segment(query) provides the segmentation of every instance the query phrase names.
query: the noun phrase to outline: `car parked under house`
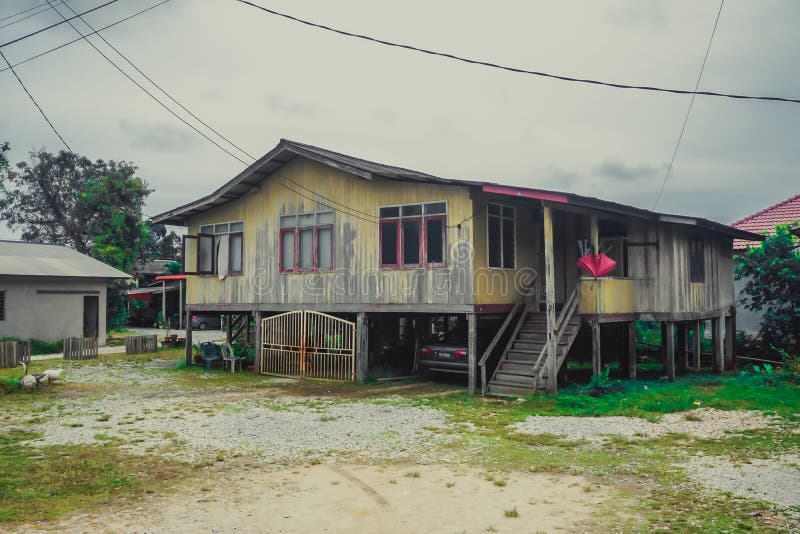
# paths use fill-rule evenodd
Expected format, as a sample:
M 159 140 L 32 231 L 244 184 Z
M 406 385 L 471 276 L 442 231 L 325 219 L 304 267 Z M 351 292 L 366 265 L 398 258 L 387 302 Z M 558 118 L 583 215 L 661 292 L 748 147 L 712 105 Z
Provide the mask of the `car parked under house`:
M 487 392 L 500 395 L 528 393 L 538 388 L 557 389 L 557 375 L 580 328 L 592 329 L 595 373 L 601 369 L 600 331 L 611 324 L 625 325 L 628 333 L 638 319 L 659 321 L 680 334 L 698 328 L 699 321 L 712 320 L 715 343 L 715 369 L 733 364 L 732 339 L 734 310 L 732 239 L 758 240 L 759 236 L 700 218 L 659 213 L 576 194 L 444 178 L 372 162 L 284 139 L 275 148 L 210 195 L 154 217 L 154 222 L 186 226 L 184 266 L 187 272 L 187 313 L 230 313 L 230 336 L 255 317 L 258 372 L 359 380 L 381 364 L 385 339 L 396 339 L 411 346 L 408 369 L 417 367 L 425 337 L 438 317 L 460 314 L 467 326 L 467 366 L 470 390 L 480 382 Z M 615 270 L 597 280 L 582 274 L 575 263 L 587 250 L 602 251 L 616 261 Z M 669 355 L 664 364 L 670 378 L 676 374 L 674 337 L 664 336 Z M 480 324 L 501 313 L 505 318 L 493 334 L 484 334 Z M 635 358 L 631 356 L 625 369 L 630 377 L 636 374 Z M 486 352 L 479 351 L 478 335 L 489 338 Z M 677 358 L 678 371 L 686 360 Z

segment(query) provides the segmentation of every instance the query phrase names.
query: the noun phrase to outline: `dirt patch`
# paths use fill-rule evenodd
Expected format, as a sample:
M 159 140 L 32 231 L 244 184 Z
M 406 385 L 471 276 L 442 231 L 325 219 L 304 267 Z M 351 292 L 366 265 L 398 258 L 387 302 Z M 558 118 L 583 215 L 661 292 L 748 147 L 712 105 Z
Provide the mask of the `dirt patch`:
M 133 505 L 116 507 L 79 515 L 41 527 L 71 531 L 168 532 L 346 532 L 350 534 L 381 532 L 486 532 L 583 531 L 593 512 L 609 495 L 611 490 L 577 476 L 553 477 L 541 474 L 510 474 L 502 487 L 492 484 L 479 471 L 438 466 L 317 466 L 269 472 L 249 471 L 225 476 L 201 486 L 196 485 L 173 495 L 149 497 Z
M 602 442 L 613 436 L 621 436 L 631 438 L 651 438 L 671 433 L 685 434 L 700 438 L 722 438 L 736 432 L 765 428 L 775 424 L 778 419 L 768 417 L 757 411 L 726 411 L 704 408 L 686 412 L 666 414 L 657 423 L 634 417 L 562 417 L 530 416 L 524 421 L 514 425 L 515 431 L 530 434 L 551 434 L 564 436 L 570 439 L 581 439 L 593 442 Z

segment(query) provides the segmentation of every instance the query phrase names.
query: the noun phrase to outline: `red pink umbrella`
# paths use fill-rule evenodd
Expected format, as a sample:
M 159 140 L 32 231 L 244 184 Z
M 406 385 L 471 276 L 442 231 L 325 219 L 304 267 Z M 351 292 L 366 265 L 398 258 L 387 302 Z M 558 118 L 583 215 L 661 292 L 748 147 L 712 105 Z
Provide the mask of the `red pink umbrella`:
M 578 259 L 577 265 L 595 278 L 604 277 L 615 268 L 617 262 L 602 253 L 598 254 L 591 253 Z

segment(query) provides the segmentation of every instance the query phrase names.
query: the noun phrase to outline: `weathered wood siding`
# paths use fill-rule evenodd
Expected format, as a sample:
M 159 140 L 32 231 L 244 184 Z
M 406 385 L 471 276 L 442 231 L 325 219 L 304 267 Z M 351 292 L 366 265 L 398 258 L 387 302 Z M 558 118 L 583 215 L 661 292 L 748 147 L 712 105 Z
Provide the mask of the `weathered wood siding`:
M 478 192 L 473 192 L 473 199 L 475 215 L 474 220 L 473 258 L 474 268 L 474 300 L 476 304 L 513 304 L 520 298 L 515 288 L 527 279 L 533 270 L 540 274 L 536 281 L 537 289 L 543 287 L 543 274 L 542 222 L 534 222 L 534 212 L 540 210 L 540 205 L 529 201 Z M 491 202 L 514 207 L 516 211 L 516 269 L 489 268 L 488 263 L 488 218 L 487 205 Z M 542 291 L 537 291 L 538 296 Z
M 734 303 L 732 245 L 732 239 L 678 224 L 648 222 L 630 226 L 630 241 L 636 243 L 658 243 L 658 246 L 638 246 L 629 248 L 629 263 L 630 277 L 636 280 L 635 299 L 635 311 L 641 314 L 661 314 L 666 313 L 711 315 L 728 310 Z M 689 245 L 691 235 L 701 236 L 703 240 L 705 275 L 703 282 L 692 282 L 690 278 Z
M 289 162 L 267 178 L 248 195 L 196 216 L 189 221 L 188 234 L 196 234 L 201 225 L 244 220 L 244 271 L 242 275 L 228 276 L 221 280 L 214 276 L 190 276 L 187 283 L 187 304 L 192 305 L 255 305 L 267 311 L 271 305 L 388 305 L 395 304 L 453 306 L 471 304 L 473 300 L 471 256 L 464 251 L 472 239 L 472 204 L 468 188 L 460 186 L 402 182 L 378 178 L 367 180 L 319 163 L 298 157 Z M 446 267 L 421 269 L 380 269 L 378 208 L 382 206 L 447 200 Z M 333 272 L 305 273 L 279 273 L 279 215 L 328 210 L 323 204 L 332 204 L 318 198 L 319 204 L 304 198 L 314 196 L 308 190 L 365 213 L 375 215 L 375 220 L 363 220 L 339 211 L 335 213 L 334 232 Z M 282 186 L 281 182 L 301 193 L 297 194 Z M 465 220 L 460 229 L 454 226 Z
M 635 306 L 634 297 L 636 281 L 631 279 L 621 278 L 604 278 L 598 279 L 584 278 L 579 281 L 579 296 L 580 300 L 579 309 L 579 314 L 630 314 L 634 312 Z

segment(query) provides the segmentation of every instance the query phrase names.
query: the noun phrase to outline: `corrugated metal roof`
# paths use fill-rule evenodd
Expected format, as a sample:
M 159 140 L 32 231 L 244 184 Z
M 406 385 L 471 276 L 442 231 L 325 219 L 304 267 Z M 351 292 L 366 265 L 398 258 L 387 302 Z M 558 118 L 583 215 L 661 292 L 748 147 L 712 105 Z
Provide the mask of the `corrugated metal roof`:
M 765 233 L 770 234 L 774 233 L 776 224 L 785 224 L 800 221 L 800 193 L 732 223 L 731 226 L 738 229 L 760 234 Z M 736 239 L 734 242 L 734 250 L 743 251 L 750 247 L 758 244 L 759 242 Z
M 214 208 L 247 194 L 253 186 L 279 168 L 296 157 L 302 157 L 323 163 L 368 180 L 376 176 L 396 180 L 425 182 L 481 188 L 498 194 L 551 200 L 624 215 L 691 225 L 726 234 L 731 237 L 760 239 L 759 235 L 738 230 L 726 225 L 701 218 L 664 214 L 600 199 L 563 192 L 521 187 L 510 187 L 490 182 L 455 179 L 447 179 L 408 169 L 374 162 L 286 139 L 282 139 L 276 147 L 211 194 L 153 217 L 152 222 L 185 226 L 189 218 L 197 214 Z
M 102 278 L 116 279 L 129 277 L 129 275 L 102 262 L 64 246 L 57 245 L 25 243 L 14 241 L 0 240 L 0 276 L 38 276 L 61 277 Z

